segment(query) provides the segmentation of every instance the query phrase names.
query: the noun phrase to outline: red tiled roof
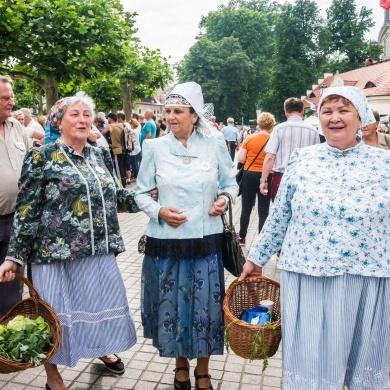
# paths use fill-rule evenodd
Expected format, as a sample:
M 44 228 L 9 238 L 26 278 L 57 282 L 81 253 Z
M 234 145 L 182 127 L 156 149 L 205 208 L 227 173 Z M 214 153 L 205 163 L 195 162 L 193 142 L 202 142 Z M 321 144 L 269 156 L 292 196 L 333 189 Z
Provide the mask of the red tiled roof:
M 366 96 L 390 96 L 390 60 L 385 60 L 366 67 L 364 67 L 339 74 L 339 77 L 344 81 L 344 85 L 349 86 L 356 86 L 362 89 Z M 317 86 L 312 92 L 317 96 L 314 98 L 310 98 L 310 94 L 304 98 L 313 103 L 317 106 L 320 98 L 320 86 Z M 324 84 L 329 87 L 333 81 L 334 76 L 328 76 L 320 85 Z M 365 88 L 368 82 L 371 82 L 376 86 L 371 88 Z M 310 108 L 310 104 L 304 99 L 304 108 Z

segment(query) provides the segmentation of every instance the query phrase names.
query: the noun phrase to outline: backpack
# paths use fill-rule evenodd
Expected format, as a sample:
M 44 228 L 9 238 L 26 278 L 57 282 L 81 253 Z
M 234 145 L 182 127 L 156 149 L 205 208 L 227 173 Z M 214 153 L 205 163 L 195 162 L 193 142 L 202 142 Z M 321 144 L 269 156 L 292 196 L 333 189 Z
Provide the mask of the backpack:
M 122 145 L 123 153 L 129 154 L 130 153 L 134 150 L 134 140 L 135 134 L 134 132 L 127 123 L 123 123 L 124 130 L 122 133 L 122 137 L 121 141 Z

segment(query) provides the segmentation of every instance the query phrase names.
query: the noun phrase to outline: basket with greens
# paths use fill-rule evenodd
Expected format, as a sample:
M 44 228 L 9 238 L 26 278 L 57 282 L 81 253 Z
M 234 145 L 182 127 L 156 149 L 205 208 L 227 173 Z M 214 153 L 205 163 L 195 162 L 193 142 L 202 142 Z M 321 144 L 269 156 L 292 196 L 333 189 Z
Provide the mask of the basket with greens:
M 263 372 L 268 364 L 268 359 L 277 352 L 281 339 L 280 284 L 276 281 L 270 278 L 263 276 L 250 277 L 251 279 L 256 278 L 256 281 L 251 281 L 247 279 L 239 282 L 237 278 L 227 289 L 223 304 L 225 327 L 225 345 L 227 349 L 231 348 L 234 353 L 243 358 L 254 360 L 263 360 Z M 274 302 L 273 309 L 271 315 L 271 321 L 261 325 L 252 325 L 240 319 L 241 314 L 246 310 L 260 305 L 261 300 L 270 300 Z
M 44 363 L 52 357 L 57 350 L 60 344 L 61 337 L 59 320 L 52 308 L 45 302 L 41 300 L 30 282 L 22 276 L 17 274 L 16 277 L 24 282 L 29 287 L 30 297 L 19 302 L 0 320 L 0 373 L 8 373 L 20 371 L 40 365 Z

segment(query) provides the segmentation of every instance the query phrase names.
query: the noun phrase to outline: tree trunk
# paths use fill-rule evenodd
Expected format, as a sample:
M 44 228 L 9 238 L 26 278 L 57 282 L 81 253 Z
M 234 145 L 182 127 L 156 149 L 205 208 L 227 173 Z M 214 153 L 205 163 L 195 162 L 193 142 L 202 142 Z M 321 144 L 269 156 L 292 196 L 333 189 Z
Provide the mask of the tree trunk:
M 129 83 L 131 84 L 126 84 L 123 88 L 121 92 L 121 96 L 123 101 L 123 110 L 125 114 L 126 118 L 126 120 L 130 120 L 132 112 L 132 97 L 133 83 Z
M 52 79 L 46 79 L 44 82 L 43 86 L 42 86 L 45 92 L 46 102 L 46 109 L 48 113 L 49 111 L 54 104 L 59 100 L 58 97 L 58 90 L 57 83 Z

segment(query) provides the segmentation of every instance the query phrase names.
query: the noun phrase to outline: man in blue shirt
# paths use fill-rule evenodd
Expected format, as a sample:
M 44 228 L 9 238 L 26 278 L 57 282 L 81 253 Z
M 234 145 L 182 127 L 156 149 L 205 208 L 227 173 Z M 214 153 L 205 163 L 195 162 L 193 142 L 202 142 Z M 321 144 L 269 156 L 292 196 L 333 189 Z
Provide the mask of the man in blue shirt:
M 156 125 L 153 119 L 153 115 L 154 115 L 152 110 L 146 110 L 144 116 L 147 121 L 143 127 L 141 131 L 140 139 L 142 148 L 142 144 L 145 139 L 155 138 L 156 136 Z
M 240 146 L 240 142 L 239 138 L 240 138 L 238 129 L 234 126 L 234 119 L 232 118 L 228 118 L 227 121 L 227 126 L 223 127 L 221 131 L 224 137 L 228 144 L 230 156 L 233 162 L 234 160 L 236 149 L 238 150 Z

